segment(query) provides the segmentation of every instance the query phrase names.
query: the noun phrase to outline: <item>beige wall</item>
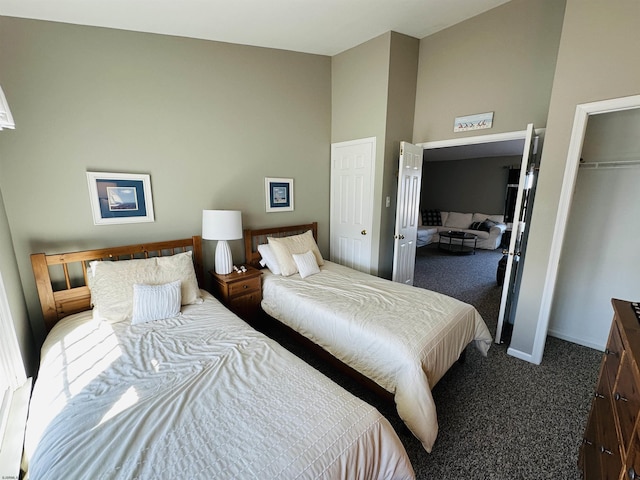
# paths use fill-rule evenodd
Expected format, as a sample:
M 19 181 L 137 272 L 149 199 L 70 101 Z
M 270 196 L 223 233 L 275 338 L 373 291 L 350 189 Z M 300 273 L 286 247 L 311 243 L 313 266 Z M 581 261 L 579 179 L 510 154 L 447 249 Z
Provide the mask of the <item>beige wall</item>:
M 0 135 L 0 184 L 30 317 L 37 340 L 43 338 L 42 323 L 28 255 L 33 252 L 61 252 L 76 249 L 185 237 L 200 233 L 202 208 L 242 209 L 245 227 L 293 224 L 317 220 L 320 225 L 320 249 L 328 255 L 331 103 L 331 61 L 329 57 L 166 36 L 0 17 L 0 80 L 16 122 L 16 129 Z M 88 200 L 85 171 L 150 173 L 156 223 L 106 226 L 94 226 Z M 266 176 L 294 178 L 295 212 L 265 213 L 264 180 Z M 232 242 L 235 260 L 242 261 L 241 241 Z M 211 266 L 215 244 L 205 241 L 207 260 Z
M 568 0 L 565 15 L 551 100 L 532 221 L 511 348 L 525 355 L 532 354 L 535 335 L 540 323 L 539 319 L 543 291 L 550 257 L 549 253 L 554 232 L 551 226 L 555 223 L 575 111 L 578 104 L 632 95 L 640 94 L 640 63 L 637 58 L 640 47 L 640 32 L 637 22 L 640 17 L 640 3 L 636 0 L 613 0 L 605 2 L 598 0 Z
M 401 140 L 411 140 L 415 102 L 416 78 L 419 41 L 415 38 L 393 32 L 389 32 L 332 57 L 332 143 L 376 136 L 376 150 L 373 216 L 371 272 L 383 277 L 391 277 L 399 147 Z M 390 207 L 385 206 L 387 195 L 391 201 Z
M 379 275 L 385 278 L 392 278 L 394 245 L 395 219 L 398 179 L 400 141 L 406 141 L 411 142 L 412 138 L 417 81 L 417 73 L 420 43 L 418 39 L 392 32 L 391 40 L 389 66 L 389 80 L 385 144 L 384 145 L 384 165 L 382 195 L 379 199 L 381 210 L 381 228 L 379 262 Z M 390 198 L 390 206 L 386 207 L 386 196 Z
M 564 10 L 564 0 L 514 0 L 421 40 L 413 142 L 416 143 L 462 137 L 524 130 L 529 122 L 538 128 L 545 127 Z M 494 112 L 493 128 L 453 134 L 454 117 L 484 112 Z
M 391 31 L 332 57 L 331 124 L 331 143 L 335 143 L 371 137 L 376 137 L 376 154 L 374 172 L 374 202 L 372 215 L 373 219 L 371 230 L 372 239 L 371 270 L 374 274 L 378 272 L 379 263 L 382 207 L 380 200 L 383 194 L 384 148 L 389 79 L 389 62 L 391 38 Z

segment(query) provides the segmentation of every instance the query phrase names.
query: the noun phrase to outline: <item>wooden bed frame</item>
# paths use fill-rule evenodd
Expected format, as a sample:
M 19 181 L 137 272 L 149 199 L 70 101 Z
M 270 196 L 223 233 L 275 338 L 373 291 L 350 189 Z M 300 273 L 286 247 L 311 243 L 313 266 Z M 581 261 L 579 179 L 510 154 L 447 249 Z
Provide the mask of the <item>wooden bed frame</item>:
M 317 243 L 317 221 L 307 224 L 279 227 L 274 227 L 258 229 L 253 230 L 249 229 L 244 229 L 245 262 L 255 268 L 259 269 L 263 268 L 260 264 L 261 257 L 257 249 L 258 245 L 268 243 L 267 237 L 285 237 L 303 233 L 311 229 L 314 238 Z
M 87 269 L 90 262 L 95 260 L 112 261 L 167 256 L 192 250 L 195 270 L 199 286 L 203 286 L 204 274 L 202 259 L 202 244 L 200 235 L 193 238 L 97 249 L 59 254 L 36 253 L 31 255 L 31 261 L 47 333 L 61 318 L 91 308 L 91 295 L 87 283 Z
M 292 339 L 338 370 L 372 391 L 385 401 L 393 403 L 393 393 L 389 392 L 370 379 L 336 358 L 321 347 L 283 323 L 265 314 L 262 315 L 267 318 L 269 322 L 286 332 Z M 244 229 L 245 257 L 245 263 L 259 269 L 263 268 L 260 264 L 261 257 L 257 249 L 258 245 L 268 243 L 267 237 L 284 237 L 299 234 L 311 230 L 317 242 L 317 221 L 312 223 L 280 227 L 272 227 L 253 230 L 249 229 Z M 253 325 L 259 329 L 260 325 Z

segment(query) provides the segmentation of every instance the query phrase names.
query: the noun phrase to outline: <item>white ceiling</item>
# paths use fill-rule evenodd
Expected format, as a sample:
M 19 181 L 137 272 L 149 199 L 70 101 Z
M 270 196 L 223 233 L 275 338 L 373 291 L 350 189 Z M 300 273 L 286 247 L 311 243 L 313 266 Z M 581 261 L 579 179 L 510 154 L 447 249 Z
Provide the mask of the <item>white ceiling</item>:
M 203 39 L 288 50 L 332 56 L 389 31 L 399 32 L 419 39 L 507 2 L 509 0 L 0 0 L 0 15 L 120 29 Z

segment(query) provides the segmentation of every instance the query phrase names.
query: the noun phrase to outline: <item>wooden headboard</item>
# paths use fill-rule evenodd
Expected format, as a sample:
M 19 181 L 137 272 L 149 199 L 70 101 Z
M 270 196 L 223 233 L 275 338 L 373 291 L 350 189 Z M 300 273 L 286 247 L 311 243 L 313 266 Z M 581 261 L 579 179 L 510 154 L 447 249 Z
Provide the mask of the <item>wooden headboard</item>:
M 258 245 L 268 243 L 267 237 L 284 237 L 299 234 L 311 230 L 314 238 L 317 243 L 317 222 L 307 224 L 278 227 L 272 227 L 253 230 L 249 229 L 244 229 L 245 257 L 245 263 L 259 269 L 262 268 L 259 264 L 261 257 L 257 249 Z
M 47 333 L 61 318 L 91 308 L 91 295 L 87 283 L 87 269 L 90 262 L 95 260 L 112 261 L 167 256 L 188 251 L 193 251 L 194 266 L 199 286 L 203 286 L 204 274 L 202 259 L 202 244 L 200 235 L 193 238 L 98 249 L 58 254 L 35 253 L 30 256 Z

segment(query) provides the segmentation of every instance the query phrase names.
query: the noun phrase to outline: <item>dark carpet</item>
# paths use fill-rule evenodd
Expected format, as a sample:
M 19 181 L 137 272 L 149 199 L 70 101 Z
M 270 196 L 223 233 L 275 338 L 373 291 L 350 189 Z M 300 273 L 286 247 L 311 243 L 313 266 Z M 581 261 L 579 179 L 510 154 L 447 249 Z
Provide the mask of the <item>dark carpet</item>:
M 432 453 L 428 454 L 399 418 L 392 403 L 385 401 L 324 362 L 288 337 L 285 331 L 270 321 L 268 328 L 261 329 L 338 383 L 376 407 L 389 419 L 407 450 L 418 479 L 446 480 L 450 479 L 503 480 L 511 479 L 560 480 L 581 479 L 577 465 L 578 453 L 601 360 L 602 352 L 548 337 L 542 365 L 533 365 L 506 354 L 507 345 L 493 345 L 485 359 L 474 347 L 467 347 L 465 363 L 456 363 L 432 390 L 438 413 L 439 433 Z M 496 283 L 496 268 L 501 255 L 500 251 L 478 250 L 475 255 L 457 255 L 438 251 L 435 244 L 418 249 L 414 285 L 458 298 L 477 307 L 494 336 L 501 292 Z

